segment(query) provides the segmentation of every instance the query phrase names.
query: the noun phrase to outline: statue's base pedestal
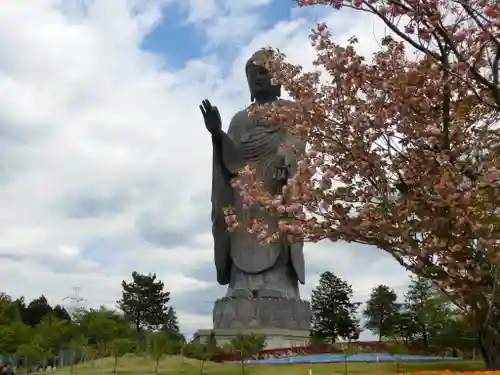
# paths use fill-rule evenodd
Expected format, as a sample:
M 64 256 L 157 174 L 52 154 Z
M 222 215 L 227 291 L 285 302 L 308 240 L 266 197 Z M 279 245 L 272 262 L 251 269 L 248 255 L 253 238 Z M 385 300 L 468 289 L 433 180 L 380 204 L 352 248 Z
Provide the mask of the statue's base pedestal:
M 210 336 L 213 332 L 219 346 L 230 342 L 233 337 L 240 333 L 246 334 L 251 333 L 263 335 L 266 337 L 266 349 L 276 349 L 303 346 L 307 346 L 310 341 L 310 332 L 284 329 L 216 329 L 212 330 L 206 329 L 199 329 L 194 335 L 194 339 L 203 343 L 207 342 Z
M 235 297 L 225 297 L 215 302 L 213 312 L 213 329 L 282 329 L 295 331 L 310 331 L 311 313 L 309 302 L 298 299 L 271 297 L 257 297 L 253 298 Z
M 213 330 L 199 330 L 194 334 L 203 342 L 214 332 L 217 342 L 222 344 L 228 342 L 239 333 L 254 333 L 266 336 L 266 348 L 271 349 L 308 345 L 310 337 L 311 312 L 309 302 L 298 299 L 271 297 L 257 297 L 253 298 L 235 297 L 225 297 L 215 302 L 213 313 Z

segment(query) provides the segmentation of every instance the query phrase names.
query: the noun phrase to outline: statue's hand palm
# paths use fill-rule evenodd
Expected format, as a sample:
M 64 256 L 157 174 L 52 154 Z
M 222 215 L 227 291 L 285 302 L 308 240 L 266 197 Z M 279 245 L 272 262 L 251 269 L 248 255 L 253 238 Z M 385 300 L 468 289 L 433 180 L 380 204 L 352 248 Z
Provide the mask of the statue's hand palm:
M 221 129 L 221 117 L 218 111 L 217 107 L 213 107 L 213 109 L 208 113 L 206 122 L 208 127 L 215 131 L 217 131 Z
M 205 125 L 208 131 L 213 135 L 219 132 L 222 127 L 222 123 L 220 114 L 217 107 L 212 105 L 208 100 L 204 100 L 199 107 L 204 119 Z

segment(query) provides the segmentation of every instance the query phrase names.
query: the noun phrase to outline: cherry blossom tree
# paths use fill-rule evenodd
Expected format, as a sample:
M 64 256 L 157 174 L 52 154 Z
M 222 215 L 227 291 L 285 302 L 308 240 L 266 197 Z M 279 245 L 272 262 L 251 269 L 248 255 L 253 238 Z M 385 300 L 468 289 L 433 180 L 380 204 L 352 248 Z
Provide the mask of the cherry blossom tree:
M 347 8 L 367 13 L 382 21 L 390 31 L 380 39 L 380 49 L 368 59 L 356 52 L 358 40 L 354 35 L 346 44 L 338 44 L 333 38 L 326 24 L 320 24 L 311 32 L 311 43 L 316 52 L 315 71 L 309 72 L 287 61 L 286 56 L 276 50 L 269 50 L 269 60 L 262 62 L 297 103 L 293 110 L 274 106 L 268 108 L 268 116 L 308 142 L 308 153 L 302 157 L 297 172 L 278 196 L 266 191 L 250 165 L 244 169 L 233 183 L 241 188 L 248 205 L 257 205 L 280 216 L 280 232 L 267 235 L 265 226 L 251 222 L 250 231 L 269 242 L 283 235 L 308 241 L 331 240 L 373 245 L 389 253 L 402 265 L 418 275 L 434 280 L 462 310 L 475 326 L 484 360 L 488 368 L 500 369 L 500 296 L 498 292 L 500 265 L 500 97 L 499 80 L 500 40 L 499 36 L 500 6 L 497 1 L 475 0 L 298 0 L 299 6 L 330 5 L 342 12 Z M 229 230 L 239 224 L 228 210 Z

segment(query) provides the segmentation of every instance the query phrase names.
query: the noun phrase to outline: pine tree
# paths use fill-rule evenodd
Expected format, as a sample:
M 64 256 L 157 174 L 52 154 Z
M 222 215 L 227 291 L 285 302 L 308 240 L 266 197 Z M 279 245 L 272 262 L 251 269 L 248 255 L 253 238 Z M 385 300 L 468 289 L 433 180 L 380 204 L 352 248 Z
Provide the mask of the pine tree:
M 404 308 L 399 313 L 397 317 L 397 321 L 395 325 L 394 333 L 396 337 L 400 339 L 407 345 L 411 342 L 413 342 L 417 334 L 418 329 L 417 324 L 413 313 Z
M 447 322 L 453 315 L 451 307 L 444 299 L 442 294 L 431 280 L 420 277 L 413 277 L 410 282 L 408 291 L 405 295 L 405 302 L 404 307 L 411 315 L 415 323 L 415 331 L 416 335 L 421 341 L 424 347 L 428 347 L 430 342 L 435 339 L 443 329 Z
M 312 332 L 313 337 L 329 338 L 333 344 L 338 337 L 344 338 L 348 338 L 354 335 L 358 329 L 358 321 L 355 316 L 359 303 L 352 302 L 352 287 L 346 282 L 331 272 L 326 271 L 320 275 L 319 285 L 312 293 L 311 303 L 312 307 Z
M 180 340 L 183 341 L 184 337 L 180 331 L 178 320 L 175 309 L 170 306 L 167 310 L 165 320 L 161 328 L 161 331 L 167 334 L 170 339 Z
M 41 294 L 41 296 L 31 301 L 26 308 L 26 313 L 28 324 L 33 327 L 41 322 L 44 317 L 49 314 L 53 311 L 45 296 Z
M 385 285 L 379 285 L 372 290 L 372 291 L 366 307 L 363 313 L 367 320 L 365 324 L 365 327 L 374 333 L 378 335 L 380 341 L 385 337 L 389 337 L 395 334 L 397 330 L 397 325 L 399 316 L 400 306 L 397 302 L 397 295 L 392 289 Z
M 60 305 L 56 305 L 55 307 L 54 305 L 53 312 L 54 314 L 58 319 L 67 321 L 71 320 L 71 318 L 68 312 L 64 307 Z
M 144 328 L 156 329 L 160 327 L 165 320 L 167 313 L 167 304 L 170 299 L 170 293 L 164 291 L 164 283 L 160 280 L 158 280 L 155 274 L 144 275 L 134 271 L 132 274 L 133 281 L 129 283 L 122 281 L 122 299 L 118 301 L 118 305 L 124 313 L 126 318 L 133 323 L 137 332 Z

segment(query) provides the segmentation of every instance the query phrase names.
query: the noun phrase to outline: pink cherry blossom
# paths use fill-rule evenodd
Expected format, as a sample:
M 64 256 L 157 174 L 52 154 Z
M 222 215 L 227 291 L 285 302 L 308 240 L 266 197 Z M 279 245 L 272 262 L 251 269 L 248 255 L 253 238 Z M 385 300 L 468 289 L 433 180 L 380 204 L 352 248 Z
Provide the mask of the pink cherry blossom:
M 287 236 L 313 242 L 323 239 L 372 245 L 395 256 L 412 272 L 428 278 L 431 267 L 434 280 L 460 308 L 484 317 L 490 303 L 487 296 L 494 292 L 492 270 L 500 266 L 500 242 L 498 238 L 500 227 L 500 139 L 499 135 L 500 107 L 499 65 L 495 54 L 500 44 L 500 6 L 495 2 L 480 0 L 457 1 L 453 0 L 298 0 L 299 6 L 329 5 L 341 12 L 348 8 L 380 19 L 398 32 L 383 35 L 379 41 L 380 49 L 370 56 L 362 56 L 357 45 L 359 39 L 371 44 L 373 35 L 359 35 L 344 42 L 333 36 L 326 24 L 317 25 L 310 35 L 310 42 L 316 53 L 313 64 L 324 73 L 322 78 L 289 61 L 283 53 L 276 50 L 269 65 L 272 75 L 299 105 L 293 108 L 269 110 L 269 117 L 307 142 L 310 151 L 299 161 L 296 172 L 278 198 L 256 179 L 251 166 L 242 171 L 235 186 L 242 189 L 249 204 L 283 216 L 278 229 Z M 473 322 L 479 330 L 489 322 L 477 320 Z M 500 338 L 491 341 L 500 352 Z M 262 232 L 256 229 L 254 233 L 259 237 Z

